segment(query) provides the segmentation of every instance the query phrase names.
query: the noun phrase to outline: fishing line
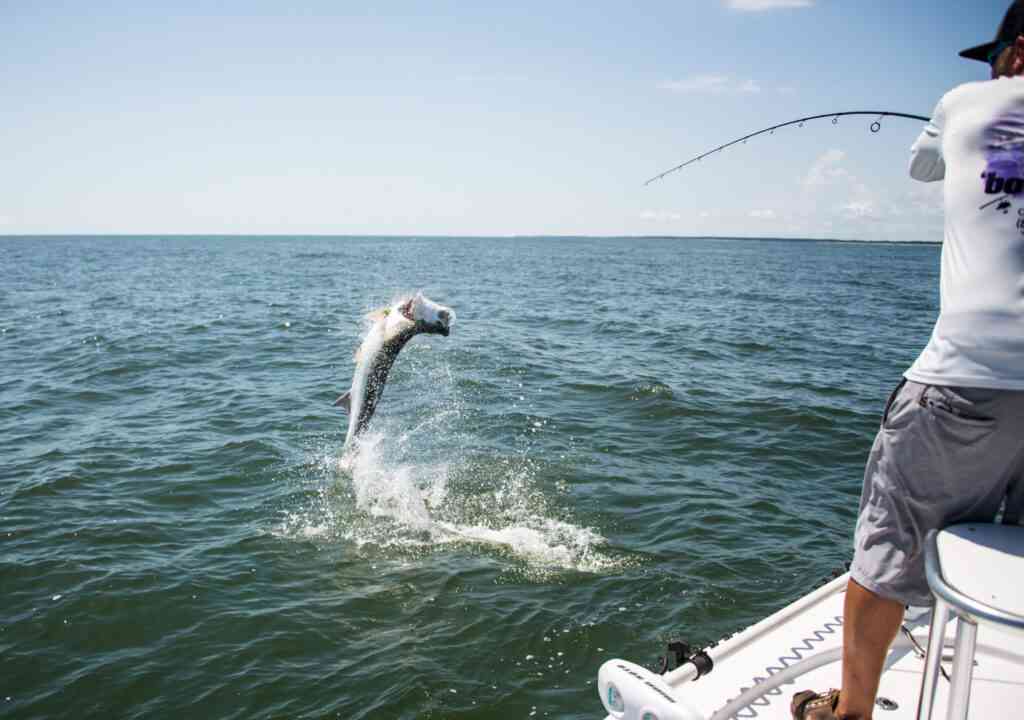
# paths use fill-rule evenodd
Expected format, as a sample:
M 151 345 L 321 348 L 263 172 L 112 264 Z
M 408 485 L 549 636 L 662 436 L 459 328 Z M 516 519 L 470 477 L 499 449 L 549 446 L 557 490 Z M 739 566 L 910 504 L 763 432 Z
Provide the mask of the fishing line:
M 843 112 L 816 115 L 800 118 L 775 125 L 765 128 L 731 141 L 690 159 L 647 180 L 645 186 L 666 176 L 736 144 L 743 143 L 750 139 L 766 133 L 772 134 L 775 130 L 793 125 L 803 127 L 804 123 L 818 119 L 831 118 L 833 125 L 838 125 L 839 118 L 847 116 L 878 116 L 869 127 L 871 133 L 878 133 L 882 128 L 881 120 L 886 117 L 895 117 L 928 122 L 931 118 L 913 114 L 885 111 L 847 111 Z

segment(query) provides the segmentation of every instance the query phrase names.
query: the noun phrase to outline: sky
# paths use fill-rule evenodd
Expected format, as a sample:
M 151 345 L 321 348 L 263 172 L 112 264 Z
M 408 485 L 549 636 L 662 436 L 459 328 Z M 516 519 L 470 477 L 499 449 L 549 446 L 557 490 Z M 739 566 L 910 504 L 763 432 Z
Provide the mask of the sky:
M 725 151 L 647 187 L 644 181 L 698 153 L 756 129 L 804 115 L 862 109 L 930 114 L 940 96 L 959 83 L 988 79 L 988 66 L 958 58 L 957 51 L 992 39 L 1009 0 L 650 0 L 646 2 L 380 2 L 234 2 L 63 2 L 0 0 L 0 234 L 645 235 L 838 238 L 864 240 L 941 241 L 941 183 L 918 184 L 907 177 L 908 151 L 922 125 L 888 118 L 877 135 L 868 130 L 872 118 L 847 118 L 784 130 Z

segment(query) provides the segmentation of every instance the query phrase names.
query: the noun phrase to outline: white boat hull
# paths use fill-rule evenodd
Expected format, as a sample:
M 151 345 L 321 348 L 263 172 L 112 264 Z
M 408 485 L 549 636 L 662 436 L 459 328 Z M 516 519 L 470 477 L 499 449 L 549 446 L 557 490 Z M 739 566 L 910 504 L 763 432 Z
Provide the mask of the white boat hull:
M 842 614 L 848 575 L 843 576 L 707 651 L 715 666 L 710 673 L 695 680 L 696 670 L 691 663 L 662 676 L 620 659 L 606 662 L 599 673 L 598 688 L 609 720 L 727 720 L 731 718 L 758 718 L 768 720 L 790 720 L 790 701 L 795 692 L 807 689 L 821 691 L 841 686 Z M 1024 716 L 1024 649 L 1018 637 L 984 625 L 979 628 L 969 715 L 974 720 Z M 875 720 L 913 720 L 916 716 L 930 615 L 926 610 L 908 611 L 905 627 L 892 646 L 880 684 Z M 940 678 L 934 718 L 944 718 L 950 682 Z M 947 626 L 947 656 L 951 654 L 956 622 Z M 942 663 L 948 673 L 951 665 L 948 658 Z

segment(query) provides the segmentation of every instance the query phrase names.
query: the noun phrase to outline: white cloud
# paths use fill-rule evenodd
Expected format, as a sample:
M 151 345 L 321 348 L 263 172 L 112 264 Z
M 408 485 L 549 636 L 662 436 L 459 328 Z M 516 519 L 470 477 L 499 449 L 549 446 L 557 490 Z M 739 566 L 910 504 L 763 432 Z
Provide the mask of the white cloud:
M 751 79 L 741 80 L 726 75 L 708 74 L 703 74 L 680 80 L 670 80 L 659 84 L 659 89 L 680 93 L 705 93 L 718 95 L 725 94 L 753 94 L 758 93 L 762 90 L 757 83 Z
M 895 200 L 892 210 L 895 214 L 915 214 L 923 217 L 943 219 L 944 215 L 942 183 L 913 183 L 905 193 L 903 197 Z
M 802 181 L 802 185 L 807 189 L 822 187 L 850 177 L 849 173 L 840 165 L 847 155 L 841 149 L 829 149 L 814 162 Z
M 640 213 L 641 219 L 660 222 L 677 221 L 681 219 L 682 215 L 679 213 L 674 211 L 658 210 L 645 210 Z
M 803 193 L 802 219 L 811 228 L 820 227 L 847 237 L 858 237 L 862 239 L 928 239 L 941 238 L 942 218 L 941 187 L 916 184 L 902 190 L 880 192 L 878 188 L 871 188 L 850 169 L 848 155 L 839 149 L 830 149 L 818 157 L 800 180 Z
M 876 218 L 877 212 L 874 202 L 869 200 L 857 200 L 846 203 L 839 208 L 840 213 L 845 217 L 852 220 L 872 219 Z
M 813 7 L 816 0 L 724 0 L 724 3 L 727 8 L 744 12 L 759 12 L 779 9 L 800 8 Z
M 693 212 L 680 208 L 683 218 L 676 226 L 692 232 L 726 235 L 785 235 L 870 240 L 941 240 L 943 230 L 941 184 L 907 183 L 901 176 L 894 186 L 886 185 L 861 167 L 860 158 L 840 149 L 826 147 L 811 157 L 806 166 L 791 175 L 780 196 L 756 198 L 747 206 L 732 204 L 722 209 L 696 207 Z

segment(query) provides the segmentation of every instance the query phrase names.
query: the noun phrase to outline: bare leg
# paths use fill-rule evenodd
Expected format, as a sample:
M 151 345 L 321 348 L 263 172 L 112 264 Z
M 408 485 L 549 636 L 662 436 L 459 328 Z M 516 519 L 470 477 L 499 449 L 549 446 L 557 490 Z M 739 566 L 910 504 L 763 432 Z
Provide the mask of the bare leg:
M 902 623 L 904 607 L 900 602 L 883 598 L 860 585 L 851 579 L 848 584 L 844 605 L 842 690 L 835 715 L 846 720 L 871 720 L 874 703 L 887 651 Z

